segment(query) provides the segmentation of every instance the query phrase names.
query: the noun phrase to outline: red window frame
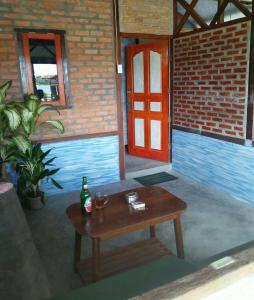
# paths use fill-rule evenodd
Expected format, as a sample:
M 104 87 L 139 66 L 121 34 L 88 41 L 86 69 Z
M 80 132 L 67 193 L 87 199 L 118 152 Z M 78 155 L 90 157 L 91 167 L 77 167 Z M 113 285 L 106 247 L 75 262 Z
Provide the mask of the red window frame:
M 55 44 L 56 54 L 56 58 L 57 70 L 59 89 L 59 100 L 55 101 L 46 101 L 45 103 L 49 102 L 51 105 L 58 106 L 65 106 L 66 104 L 65 88 L 64 84 L 63 65 L 62 47 L 61 42 L 61 35 L 53 33 L 40 33 L 26 32 L 22 32 L 21 35 L 23 47 L 24 59 L 26 72 L 27 92 L 30 93 L 35 93 L 34 89 L 32 71 L 32 65 L 30 52 L 29 41 L 31 39 L 54 40 Z

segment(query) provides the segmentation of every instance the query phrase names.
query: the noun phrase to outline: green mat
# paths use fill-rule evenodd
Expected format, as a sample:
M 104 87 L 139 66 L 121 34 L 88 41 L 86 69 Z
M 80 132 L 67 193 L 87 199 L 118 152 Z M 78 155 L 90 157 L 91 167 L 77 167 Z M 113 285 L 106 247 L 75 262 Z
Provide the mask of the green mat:
M 166 172 L 159 172 L 161 173 L 157 173 L 150 175 L 134 178 L 137 181 L 145 186 L 149 186 L 152 185 L 169 181 L 177 179 L 178 178 Z
M 173 281 L 184 276 L 196 271 L 195 267 L 185 261 L 174 256 L 166 256 L 162 258 L 133 269 L 129 271 L 118 274 L 99 281 L 82 288 L 71 291 L 69 294 L 52 298 L 51 300 L 125 300 L 142 294 L 150 290 Z

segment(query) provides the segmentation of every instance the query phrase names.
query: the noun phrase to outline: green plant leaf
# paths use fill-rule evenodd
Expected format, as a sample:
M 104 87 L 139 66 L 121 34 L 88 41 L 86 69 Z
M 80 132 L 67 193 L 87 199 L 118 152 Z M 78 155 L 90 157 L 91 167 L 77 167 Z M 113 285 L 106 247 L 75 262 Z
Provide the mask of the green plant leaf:
M 53 148 L 50 149 L 44 152 L 43 151 L 41 148 L 41 144 L 37 144 L 34 148 L 33 156 L 37 158 L 37 162 L 40 163 L 42 163 L 46 156 L 50 153 Z M 45 166 L 45 163 L 42 164 Z
M 38 108 L 40 104 L 39 98 L 35 95 L 33 94 L 31 94 L 27 96 L 25 101 L 25 105 L 30 111 L 31 112 L 34 114 L 36 114 Z
M 24 154 L 31 149 L 32 146 L 30 140 L 29 140 L 23 135 L 17 135 L 13 136 L 13 139 L 18 149 Z
M 30 131 L 31 129 L 30 133 L 35 133 L 35 127 L 36 121 L 33 117 L 30 122 Z
M 25 124 L 27 123 L 22 123 L 23 128 L 26 134 L 29 135 L 31 134 L 31 128 L 29 123 Z
M 49 124 L 56 128 L 62 133 L 64 133 L 64 127 L 62 123 L 58 120 L 48 120 L 42 123 L 46 123 Z
M 2 147 L 0 147 L 0 157 L 2 162 L 6 162 L 5 161 L 7 157 L 6 148 Z
M 40 180 L 45 178 L 46 177 L 52 176 L 53 175 L 59 171 L 61 169 L 57 168 L 59 169 L 54 169 L 52 170 L 46 169 L 41 172 L 39 178 Z
M 52 162 L 57 158 L 55 157 L 54 157 L 50 159 L 44 163 L 45 166 L 48 165 L 52 164 L 50 163 Z
M 39 143 L 34 145 L 33 144 L 32 153 L 33 154 L 31 154 L 34 160 L 36 160 L 36 162 L 41 162 L 41 158 L 44 153 L 43 152 L 41 148 L 41 144 Z
M 48 176 L 51 176 L 58 172 L 60 169 L 61 168 L 56 168 L 58 169 L 48 170 Z
M 4 110 L 6 106 L 5 104 L 0 104 L 0 114 L 3 110 L 4 112 Z
M 14 108 L 18 108 L 22 109 L 24 106 L 24 102 L 22 101 L 13 101 L 15 102 L 11 102 L 10 105 L 10 106 Z
M 39 180 L 41 180 L 48 177 L 49 176 L 50 176 L 49 170 L 47 169 L 43 170 L 42 172 L 40 172 L 39 176 Z
M 56 181 L 52 178 L 51 177 L 51 182 L 59 189 L 63 189 L 63 187 Z
M 14 140 L 13 142 L 12 138 L 9 138 L 5 137 L 2 143 L 2 145 L 11 147 L 15 145 Z
M 24 107 L 21 111 L 21 117 L 22 125 L 24 129 L 27 134 L 31 134 L 32 131 L 31 124 L 33 120 L 33 114 L 28 108 Z
M 14 131 L 20 124 L 21 120 L 20 116 L 17 111 L 16 109 L 14 109 L 8 108 L 4 110 L 4 113 L 8 120 L 8 123 L 11 130 Z
M 56 107 L 52 105 L 48 104 L 41 104 L 37 111 L 38 116 L 40 116 L 44 111 L 48 110 L 53 109 L 58 112 L 59 116 L 60 114 L 60 113 Z
M 53 148 L 49 149 L 43 153 L 42 153 L 41 157 L 41 161 L 51 152 Z
M 21 116 L 22 120 L 23 123 L 27 123 L 30 122 L 31 118 L 33 118 L 33 114 L 28 108 L 24 107 L 21 112 Z
M 5 99 L 7 90 L 11 87 L 12 81 L 8 81 L 4 83 L 0 88 L 0 104 L 3 104 L 3 102 Z

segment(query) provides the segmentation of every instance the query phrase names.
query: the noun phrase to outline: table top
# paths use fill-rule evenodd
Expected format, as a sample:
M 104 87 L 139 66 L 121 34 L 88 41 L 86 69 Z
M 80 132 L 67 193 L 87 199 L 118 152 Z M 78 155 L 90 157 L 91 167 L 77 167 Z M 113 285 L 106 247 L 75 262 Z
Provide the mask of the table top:
M 86 217 L 82 216 L 80 207 L 80 203 L 75 203 L 69 206 L 66 211 L 68 217 L 78 233 L 82 235 L 86 234 L 93 238 L 98 238 L 105 239 L 153 225 L 161 223 L 165 221 L 173 219 L 186 210 L 187 206 L 185 202 L 178 198 L 161 187 L 153 186 L 143 187 L 130 190 L 111 195 L 109 197 L 109 202 L 104 208 L 96 210 L 95 208 L 90 216 Z M 133 191 L 138 192 L 138 201 L 145 202 L 146 208 L 144 211 L 136 211 L 131 208 L 125 199 L 125 194 Z

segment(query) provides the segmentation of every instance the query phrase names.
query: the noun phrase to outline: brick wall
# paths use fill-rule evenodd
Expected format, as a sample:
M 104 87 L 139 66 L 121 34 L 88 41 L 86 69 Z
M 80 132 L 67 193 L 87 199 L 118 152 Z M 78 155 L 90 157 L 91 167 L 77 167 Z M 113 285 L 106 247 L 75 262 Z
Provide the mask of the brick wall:
M 10 92 L 10 98 L 19 100 L 23 97 L 20 86 L 17 39 L 14 28 L 55 29 L 66 30 L 66 43 L 69 66 L 69 75 L 71 91 L 72 109 L 62 109 L 60 118 L 64 123 L 66 130 L 65 136 L 73 136 L 83 134 L 113 131 L 117 129 L 116 118 L 115 91 L 113 48 L 112 0 L 65 0 L 49 1 L 43 0 L 37 1 L 21 0 L 1 0 L 0 5 L 0 84 L 9 79 L 13 80 L 13 85 Z M 49 138 L 56 137 L 56 132 L 45 130 L 38 134 L 38 138 Z M 47 117 L 51 117 L 51 111 Z
M 174 40 L 174 118 L 173 123 L 180 126 L 223 135 L 240 138 L 245 137 L 246 102 L 247 94 L 248 62 L 248 57 L 249 23 L 241 23 L 201 33 L 194 34 L 180 38 Z
M 135 33 L 165 34 L 173 34 L 173 0 L 156 0 L 158 1 L 150 0 L 119 0 L 120 27 L 120 32 Z

